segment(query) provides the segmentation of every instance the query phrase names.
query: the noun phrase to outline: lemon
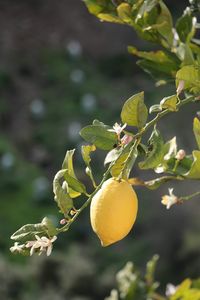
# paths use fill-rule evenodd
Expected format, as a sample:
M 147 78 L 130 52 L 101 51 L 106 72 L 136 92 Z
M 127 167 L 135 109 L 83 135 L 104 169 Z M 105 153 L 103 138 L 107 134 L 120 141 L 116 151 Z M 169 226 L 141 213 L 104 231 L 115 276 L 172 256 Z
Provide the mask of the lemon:
M 138 201 L 137 196 L 132 187 L 127 181 L 123 180 L 120 181 L 114 178 L 111 178 L 104 182 L 100 190 L 96 193 L 91 202 L 90 211 L 90 218 L 93 231 L 96 233 L 101 241 L 102 246 L 107 246 L 112 244 L 124 238 L 130 231 L 135 221 L 137 215 L 138 205 Z

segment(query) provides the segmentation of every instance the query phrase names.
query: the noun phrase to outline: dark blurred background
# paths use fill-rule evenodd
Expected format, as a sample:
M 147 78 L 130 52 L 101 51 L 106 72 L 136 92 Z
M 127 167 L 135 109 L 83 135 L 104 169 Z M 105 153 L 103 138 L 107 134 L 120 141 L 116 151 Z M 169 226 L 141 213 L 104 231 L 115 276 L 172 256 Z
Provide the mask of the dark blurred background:
M 0 0 L 0 179 L 0 192 L 1 196 L 0 217 L 0 290 L 1 300 L 51 300 L 102 300 L 114 285 L 114 273 L 130 259 L 143 270 L 146 261 L 156 252 L 161 256 L 157 279 L 162 282 L 161 289 L 169 282 L 178 283 L 185 277 L 194 277 L 199 275 L 200 264 L 199 251 L 200 244 L 199 203 L 198 199 L 173 208 L 168 211 L 161 204 L 161 195 L 168 193 L 168 184 L 156 191 L 137 189 L 140 201 L 137 223 L 127 238 L 113 246 L 106 248 L 101 248 L 99 241 L 92 231 L 89 222 L 89 212 L 87 208 L 67 234 L 59 236 L 51 258 L 41 257 L 25 258 L 10 255 L 9 248 L 12 244 L 9 238 L 12 233 L 25 223 L 37 223 L 47 214 L 57 225 L 61 217 L 58 212 L 53 199 L 52 182 L 55 173 L 60 167 L 67 149 L 77 148 L 75 160 L 76 172 L 79 178 L 88 184 L 80 154 L 82 141 L 78 133 L 81 127 L 91 123 L 93 119 L 99 119 L 111 125 L 115 122 L 120 122 L 119 115 L 123 102 L 132 94 L 144 90 L 146 104 L 149 106 L 174 92 L 174 85 L 155 88 L 155 82 L 145 74 L 136 66 L 134 57 L 127 53 L 127 45 L 133 45 L 141 49 L 148 49 L 153 46 L 140 41 L 132 30 L 127 27 L 101 22 L 89 14 L 82 0 L 28 0 L 24 1 Z M 168 116 L 159 126 L 166 140 L 177 134 L 179 148 L 184 148 L 188 154 L 196 146 L 192 134 L 192 120 L 198 108 L 191 105 L 175 115 Z M 199 184 L 191 183 L 173 184 L 176 195 L 186 195 L 197 190 Z M 171 9 L 175 19 L 180 16 L 188 1 L 169 1 L 165 2 Z M 103 172 L 102 161 L 106 153 L 98 152 L 94 158 L 93 165 L 96 177 L 99 181 Z M 135 170 L 134 175 L 152 179 L 156 174 Z

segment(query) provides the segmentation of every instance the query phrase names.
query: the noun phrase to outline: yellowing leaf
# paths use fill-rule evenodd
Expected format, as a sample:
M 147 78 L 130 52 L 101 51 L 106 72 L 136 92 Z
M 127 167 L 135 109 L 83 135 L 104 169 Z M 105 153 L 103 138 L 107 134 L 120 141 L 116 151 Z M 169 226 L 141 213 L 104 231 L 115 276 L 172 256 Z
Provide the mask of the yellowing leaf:
M 175 111 L 177 110 L 176 105 L 178 100 L 177 95 L 171 95 L 173 96 L 166 97 L 162 99 L 160 103 L 160 107 L 163 109 L 169 109 L 171 111 Z
M 195 65 L 188 65 L 183 67 L 177 72 L 176 77 L 176 86 L 178 87 L 180 81 L 184 81 L 184 88 L 189 91 L 196 94 L 196 93 L 200 92 L 200 70 L 199 66 Z
M 131 20 L 131 8 L 129 4 L 127 3 L 121 3 L 117 8 L 117 10 L 119 18 L 125 22 L 130 22 Z

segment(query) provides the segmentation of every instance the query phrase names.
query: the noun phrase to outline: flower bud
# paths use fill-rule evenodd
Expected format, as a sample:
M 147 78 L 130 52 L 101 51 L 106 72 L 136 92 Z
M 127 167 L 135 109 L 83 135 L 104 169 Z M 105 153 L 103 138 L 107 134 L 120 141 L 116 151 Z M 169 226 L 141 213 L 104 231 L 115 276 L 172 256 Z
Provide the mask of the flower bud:
M 182 160 L 186 155 L 186 154 L 185 150 L 181 149 L 177 152 L 175 159 L 176 158 L 178 160 Z

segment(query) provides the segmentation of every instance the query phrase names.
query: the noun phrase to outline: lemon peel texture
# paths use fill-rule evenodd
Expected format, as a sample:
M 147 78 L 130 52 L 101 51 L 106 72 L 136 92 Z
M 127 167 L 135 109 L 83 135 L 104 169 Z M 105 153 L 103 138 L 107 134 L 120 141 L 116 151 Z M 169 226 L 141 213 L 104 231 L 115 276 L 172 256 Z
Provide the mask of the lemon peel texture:
M 114 178 L 111 178 L 104 182 L 100 190 L 96 193 L 91 202 L 90 211 L 90 215 L 91 225 L 93 230 L 97 235 L 101 241 L 102 246 L 105 247 L 110 245 L 124 238 L 130 231 L 135 222 L 137 214 L 138 206 L 138 201 L 137 196 L 131 185 L 127 181 L 123 180 L 120 181 Z

